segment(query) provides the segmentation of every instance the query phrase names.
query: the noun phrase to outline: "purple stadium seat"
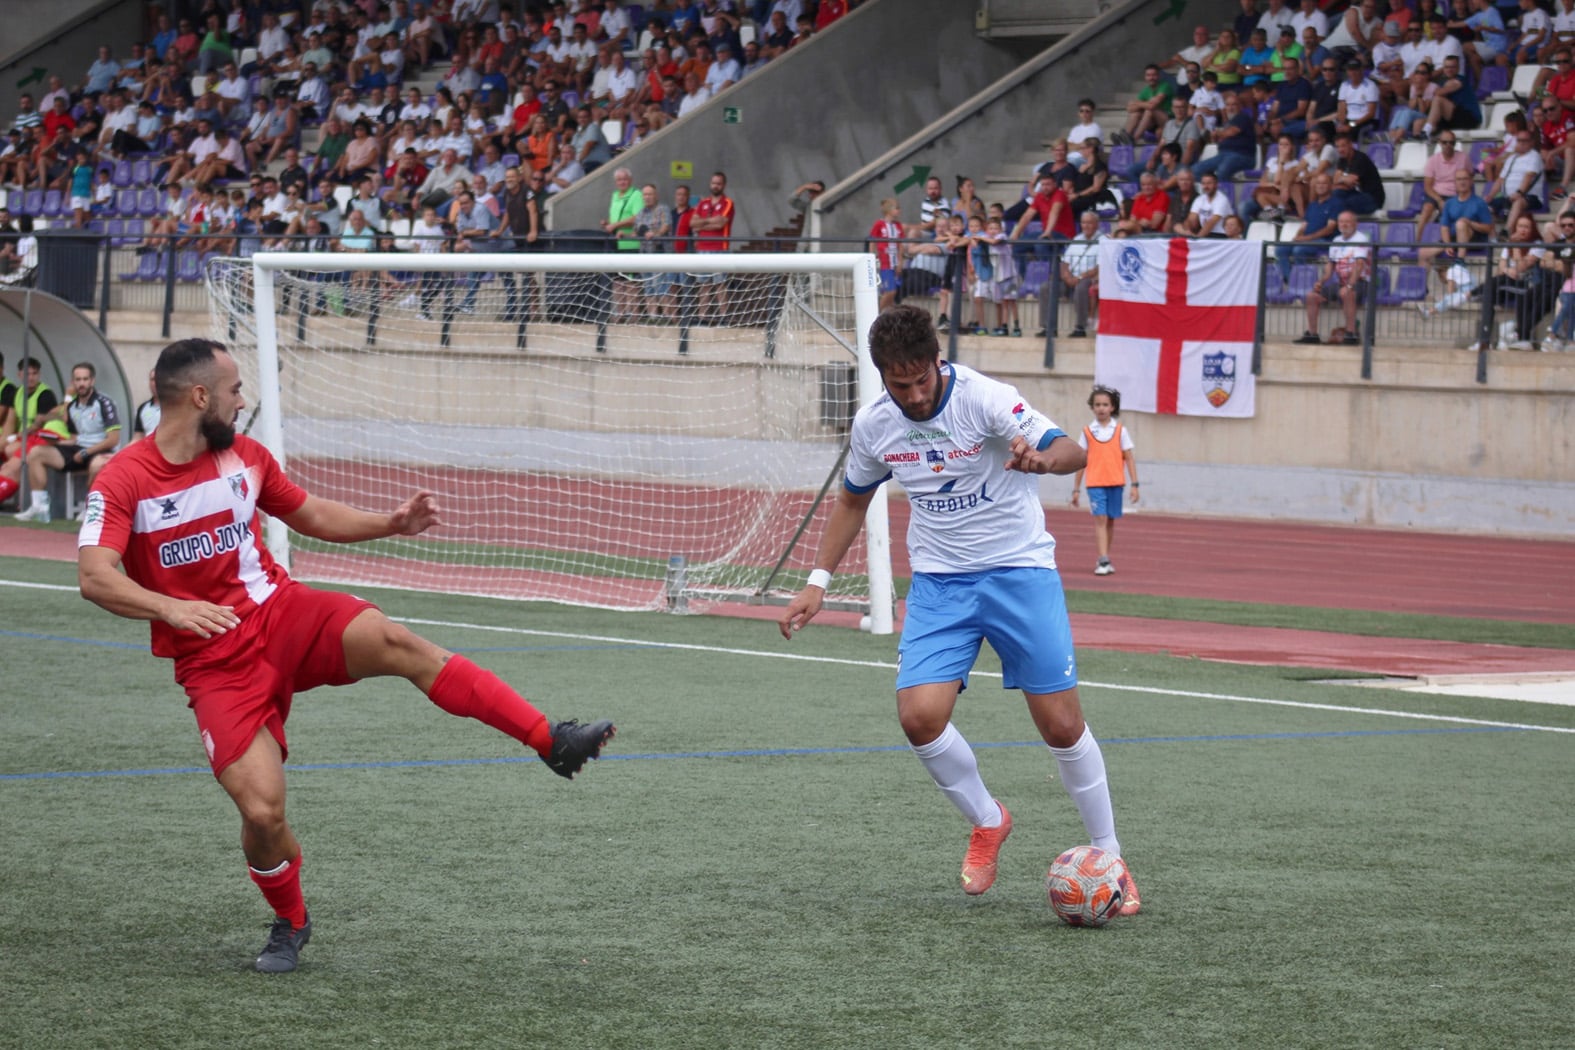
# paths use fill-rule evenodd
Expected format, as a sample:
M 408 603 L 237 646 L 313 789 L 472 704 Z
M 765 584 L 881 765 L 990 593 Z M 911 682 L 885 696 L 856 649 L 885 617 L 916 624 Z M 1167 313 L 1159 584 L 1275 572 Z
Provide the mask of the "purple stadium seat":
M 114 209 L 117 214 L 126 217 L 135 216 L 137 212 L 137 202 L 138 192 L 134 188 L 121 189 L 115 196 Z
M 1122 144 L 1111 147 L 1108 159 L 1108 167 L 1111 172 L 1125 172 L 1133 165 L 1133 150 L 1131 146 Z
M 94 219 L 87 223 L 86 229 L 91 233 L 102 236 L 107 233 L 107 225 L 104 220 Z
M 1380 243 L 1381 237 L 1381 232 L 1378 223 L 1369 221 L 1365 221 L 1357 223 L 1357 232 L 1365 235 L 1370 243 L 1375 244 Z
M 1027 264 L 1018 293 L 1018 298 L 1033 298 L 1037 296 L 1040 289 L 1049 278 L 1050 272 L 1050 264 L 1048 260 L 1033 260 Z
M 1377 266 L 1375 274 L 1375 289 L 1378 303 L 1382 305 L 1396 305 L 1391 292 L 1391 275 L 1390 268 L 1386 266 Z
M 128 218 L 124 220 L 123 235 L 116 243 L 117 248 L 135 245 L 143 239 L 144 231 L 144 221 L 140 218 Z
M 116 246 L 122 241 L 124 224 L 121 219 L 110 219 L 103 222 L 103 232 L 108 236 L 111 246 Z
M 1479 99 L 1495 93 L 1508 91 L 1510 87 L 1508 69 L 1495 65 L 1485 65 L 1476 92 Z
M 1297 264 L 1292 267 L 1289 282 L 1283 290 L 1284 300 L 1274 300 L 1281 303 L 1302 302 L 1316 284 L 1318 268 L 1310 264 Z
M 153 180 L 153 164 L 147 156 L 140 156 L 131 162 L 131 184 L 139 187 L 151 184 Z
M 1413 257 L 1415 252 L 1414 229 L 1410 222 L 1390 222 L 1385 230 L 1383 238 L 1383 245 L 1378 252 L 1378 259 L 1393 258 L 1406 258 Z
M 1477 168 L 1483 157 L 1489 150 L 1501 145 L 1501 140 L 1473 141 L 1469 151 L 1469 158 L 1473 169 Z
M 59 189 L 49 189 L 45 193 L 40 214 L 46 218 L 55 219 L 60 218 L 64 215 L 69 213 L 69 203 Z
M 1373 162 L 1378 169 L 1391 169 L 1394 165 L 1394 148 L 1392 144 L 1386 141 L 1371 143 L 1363 147 L 1363 150 Z
M 1134 162 L 1140 164 L 1146 165 L 1148 161 L 1156 151 L 1158 147 L 1153 145 L 1145 145 L 1138 149 L 1135 155 Z
M 502 160 L 505 168 L 511 168 L 518 167 L 520 163 L 520 157 L 516 154 L 511 153 L 503 155 Z
M 1380 296 L 1379 303 L 1386 305 L 1401 305 L 1422 300 L 1427 297 L 1427 279 L 1426 268 L 1419 266 L 1402 266 L 1398 268 L 1393 291 L 1388 297 Z
M 22 195 L 22 206 L 19 213 L 37 217 L 42 214 L 45 197 L 44 191 L 37 189 L 29 189 Z
M 112 184 L 118 189 L 123 189 L 132 185 L 133 177 L 133 167 L 130 161 L 122 160 L 115 163 L 112 170 Z
M 138 257 L 138 264 L 136 270 L 118 275 L 121 281 L 151 282 L 162 278 L 164 273 L 162 262 L 164 256 L 162 252 L 149 252 Z
M 148 187 L 139 191 L 138 195 L 136 212 L 146 218 L 156 217 L 160 210 L 160 197 L 159 192 L 156 188 Z
M 189 250 L 183 250 L 178 253 L 176 279 L 181 282 L 194 283 L 201 280 L 201 263 L 197 253 Z
M 1439 243 L 1442 241 L 1442 226 L 1438 223 L 1429 223 L 1423 227 L 1422 236 L 1419 243 L 1423 245 Z
M 1390 219 L 1403 220 L 1414 219 L 1419 213 L 1426 199 L 1425 184 L 1421 179 L 1411 183 L 1410 197 L 1405 208 L 1397 209 L 1391 209 L 1386 213 Z

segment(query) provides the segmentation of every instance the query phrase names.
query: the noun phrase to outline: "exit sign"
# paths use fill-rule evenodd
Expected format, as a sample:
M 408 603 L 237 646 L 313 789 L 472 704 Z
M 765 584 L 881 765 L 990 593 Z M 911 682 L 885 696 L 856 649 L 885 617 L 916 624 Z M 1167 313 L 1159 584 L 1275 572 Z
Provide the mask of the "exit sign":
M 738 125 L 742 123 L 742 112 L 740 107 L 730 107 L 723 108 L 722 115 L 722 123 L 728 125 Z

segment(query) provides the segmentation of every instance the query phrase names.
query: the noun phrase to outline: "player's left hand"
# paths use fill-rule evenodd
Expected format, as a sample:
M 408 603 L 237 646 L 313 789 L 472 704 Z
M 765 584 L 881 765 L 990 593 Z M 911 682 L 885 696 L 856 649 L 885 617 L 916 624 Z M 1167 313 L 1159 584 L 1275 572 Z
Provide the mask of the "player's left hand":
M 390 521 L 394 534 L 412 536 L 417 535 L 429 528 L 442 524 L 434 494 L 427 491 L 420 491 L 406 500 L 391 516 Z

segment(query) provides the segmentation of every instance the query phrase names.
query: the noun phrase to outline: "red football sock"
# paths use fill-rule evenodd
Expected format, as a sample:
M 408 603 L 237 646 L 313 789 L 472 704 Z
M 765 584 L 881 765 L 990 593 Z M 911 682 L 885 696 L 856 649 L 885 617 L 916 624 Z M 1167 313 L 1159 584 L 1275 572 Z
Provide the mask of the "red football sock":
M 0 476 L 0 503 L 8 499 L 19 490 L 20 486 L 18 482 L 6 477 Z
M 249 874 L 277 915 L 290 921 L 293 929 L 299 929 L 306 924 L 307 913 L 300 881 L 301 855 L 266 873 L 248 866 Z
M 546 716 L 490 671 L 481 668 L 462 656 L 454 655 L 445 664 L 435 680 L 428 696 L 435 704 L 450 714 L 474 718 L 522 742 L 544 757 L 550 752 L 552 741 Z

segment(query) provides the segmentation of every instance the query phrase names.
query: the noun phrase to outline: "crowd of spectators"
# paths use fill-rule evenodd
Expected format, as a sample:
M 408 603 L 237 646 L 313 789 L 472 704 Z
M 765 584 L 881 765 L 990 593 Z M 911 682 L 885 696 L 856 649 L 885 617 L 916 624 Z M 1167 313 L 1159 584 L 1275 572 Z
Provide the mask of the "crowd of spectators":
M 0 187 L 51 192 L 40 218 L 81 227 L 124 212 L 124 191 L 160 191 L 157 215 L 137 209 L 142 246 L 246 254 L 307 236 L 342 251 L 344 235 L 406 246 L 429 208 L 446 249 L 474 240 L 480 225 L 459 228 L 475 207 L 487 211 L 494 231 L 502 234 L 509 172 L 536 198 L 565 188 L 842 18 L 855 0 L 479 0 L 206 0 L 182 18 L 159 14 L 144 39 L 120 51 L 106 43 L 79 80 L 51 76 L 39 96 L 24 94 L 0 144 Z
M 1296 269 L 1312 276 L 1295 287 L 1309 321 L 1300 342 L 1318 343 L 1321 306 L 1335 306 L 1343 317 L 1330 339 L 1358 342 L 1358 312 L 1375 280 L 1380 219 L 1405 227 L 1386 240 L 1424 276 L 1407 301 L 1427 319 L 1455 306 L 1462 261 L 1485 258 L 1470 243 L 1514 240 L 1527 225 L 1548 242 L 1565 238 L 1557 221 L 1538 232 L 1535 220 L 1568 198 L 1575 172 L 1575 0 L 1560 0 L 1551 14 L 1535 0 L 1299 0 L 1240 0 L 1240 11 L 1225 27 L 1194 26 L 1188 44 L 1144 67 L 1134 98 L 1122 108 L 1080 98 L 1069 130 L 1055 139 L 1049 159 L 1035 166 L 1017 200 L 985 206 L 975 200 L 971 181 L 959 177 L 956 201 L 946 201 L 939 178 L 927 189 L 924 224 L 905 230 L 900 254 L 910 268 L 909 288 L 938 284 L 944 309 L 955 291 L 972 291 L 971 332 L 1011 333 L 990 304 L 1054 287 L 1075 305 L 1074 337 L 1085 333 L 1097 291 L 1097 241 L 1150 235 L 1277 240 L 1271 286 L 1290 289 Z M 1530 325 L 1553 310 L 1562 283 L 1575 307 L 1575 281 L 1558 254 L 1527 248 L 1510 250 L 1521 265 L 1488 290 L 1484 314 L 1511 304 L 1517 319 L 1481 329 L 1484 345 L 1530 346 Z M 1421 171 L 1393 177 L 1404 208 L 1384 179 L 1401 145 L 1415 142 L 1427 156 Z M 1001 242 L 1012 245 L 1014 286 L 999 283 Z M 1514 98 L 1513 111 L 1488 126 L 1491 97 Z M 1444 290 L 1436 303 L 1425 302 L 1429 272 Z M 1541 67 L 1528 87 L 1515 71 L 1528 64 Z M 1481 300 L 1484 278 L 1477 277 L 1465 294 Z M 1005 231 L 999 239 L 989 231 L 998 211 Z

